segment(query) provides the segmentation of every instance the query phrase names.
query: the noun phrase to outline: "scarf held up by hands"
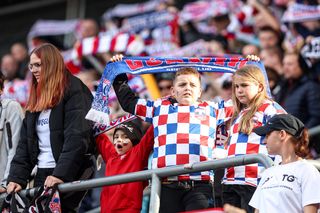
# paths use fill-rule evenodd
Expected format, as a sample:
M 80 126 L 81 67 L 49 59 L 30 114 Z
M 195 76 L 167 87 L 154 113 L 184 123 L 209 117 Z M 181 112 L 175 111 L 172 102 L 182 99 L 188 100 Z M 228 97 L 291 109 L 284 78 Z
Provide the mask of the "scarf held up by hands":
M 251 64 L 252 65 L 258 66 L 264 75 L 267 85 L 268 85 L 266 72 L 262 62 L 251 61 L 247 59 L 235 57 L 236 58 L 227 58 L 205 57 L 201 58 L 195 57 L 168 58 L 160 57 L 124 57 L 122 61 L 112 62 L 108 63 L 105 68 L 96 92 L 92 107 L 86 116 L 86 119 L 109 126 L 110 122 L 109 118 L 110 110 L 108 106 L 108 97 L 111 86 L 116 76 L 123 73 L 129 73 L 134 75 L 159 73 L 164 72 L 175 72 L 181 68 L 186 67 L 193 67 L 199 72 L 209 72 L 232 73 L 243 66 Z M 270 94 L 270 90 L 268 86 L 268 94 Z

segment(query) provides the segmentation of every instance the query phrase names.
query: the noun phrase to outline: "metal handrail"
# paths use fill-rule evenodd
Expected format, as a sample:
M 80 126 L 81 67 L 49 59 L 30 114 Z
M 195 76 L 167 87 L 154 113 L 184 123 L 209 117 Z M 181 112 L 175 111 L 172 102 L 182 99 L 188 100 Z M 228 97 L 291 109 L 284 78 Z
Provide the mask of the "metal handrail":
M 267 168 L 272 166 L 273 162 L 270 158 L 263 154 L 250 154 L 248 155 L 239 156 L 222 159 L 206 161 L 202 162 L 198 162 L 191 165 L 181 165 L 150 170 L 148 170 L 130 173 L 112 176 L 88 180 L 76 181 L 75 182 L 59 184 L 58 187 L 59 192 L 81 191 L 86 190 L 93 188 L 117 184 L 147 180 L 152 179 L 151 193 L 150 204 L 150 212 L 158 212 L 160 204 L 160 194 L 161 184 L 160 179 L 164 177 L 176 176 L 178 175 L 204 171 L 237 166 L 250 164 L 255 163 L 260 163 Z M 32 189 L 22 190 L 20 194 L 25 195 L 34 196 L 36 189 L 34 188 Z M 4 199 L 6 195 L 0 195 L 0 200 Z

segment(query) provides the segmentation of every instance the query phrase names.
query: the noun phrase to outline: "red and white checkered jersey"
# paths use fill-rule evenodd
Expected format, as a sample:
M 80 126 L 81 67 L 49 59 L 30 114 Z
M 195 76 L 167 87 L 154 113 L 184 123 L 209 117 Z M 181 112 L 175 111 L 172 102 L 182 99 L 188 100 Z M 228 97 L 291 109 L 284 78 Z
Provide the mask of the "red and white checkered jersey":
M 267 155 L 268 153 L 265 145 L 263 141 L 265 137 L 257 135 L 253 131 L 250 135 L 240 132 L 239 131 L 239 123 L 243 116 L 248 110 L 246 109 L 241 111 L 239 115 L 233 123 L 230 130 L 230 138 L 228 148 L 228 157 L 241 156 L 241 155 L 262 153 Z M 225 169 L 225 175 L 223 181 L 224 184 L 238 184 L 242 185 L 246 184 L 248 185 L 257 186 L 258 183 L 261 177 L 261 173 L 264 169 L 262 164 L 257 163 L 243 166 L 232 167 Z M 267 123 L 270 118 L 276 114 L 281 114 L 286 113 L 284 109 L 277 103 L 273 101 L 266 100 L 258 109 L 253 118 L 254 128 L 262 126 Z
M 154 151 L 153 155 L 152 168 L 159 168 L 177 165 L 190 164 L 213 159 L 212 151 L 215 146 L 216 132 L 216 127 L 231 118 L 233 110 L 231 101 L 218 103 L 210 102 L 202 102 L 195 105 L 187 106 L 183 106 L 176 103 L 171 103 L 169 99 L 165 98 L 154 101 L 139 99 L 135 109 L 135 114 L 144 120 L 154 125 Z M 212 172 L 206 171 L 193 173 L 168 178 L 168 180 L 208 180 L 212 179 Z

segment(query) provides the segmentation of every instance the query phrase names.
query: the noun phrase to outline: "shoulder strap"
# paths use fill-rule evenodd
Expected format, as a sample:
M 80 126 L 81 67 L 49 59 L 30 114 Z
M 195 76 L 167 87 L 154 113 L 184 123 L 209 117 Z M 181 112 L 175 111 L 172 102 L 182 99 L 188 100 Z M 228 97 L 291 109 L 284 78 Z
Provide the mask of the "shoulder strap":
M 13 145 L 12 144 L 12 134 L 11 125 L 9 121 L 7 121 L 7 109 L 9 105 L 10 101 L 11 102 L 13 101 L 9 99 L 5 99 L 1 101 L 1 104 L 2 110 L 5 110 L 4 115 L 5 115 L 4 124 L 5 125 L 8 138 L 8 145 L 9 149 L 11 149 Z

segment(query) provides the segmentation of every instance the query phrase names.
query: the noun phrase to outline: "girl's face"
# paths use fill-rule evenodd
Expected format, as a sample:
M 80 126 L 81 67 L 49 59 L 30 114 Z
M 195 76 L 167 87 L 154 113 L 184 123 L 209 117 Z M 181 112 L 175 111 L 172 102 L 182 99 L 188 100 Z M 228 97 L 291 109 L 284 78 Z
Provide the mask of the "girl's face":
M 128 137 L 123 130 L 120 129 L 116 131 L 113 137 L 113 141 L 116 151 L 119 155 L 123 155 L 124 154 L 128 151 L 133 147 L 133 145 L 131 141 Z
M 30 57 L 30 61 L 29 66 L 28 64 L 29 69 L 35 78 L 36 78 L 36 79 L 38 83 L 40 79 L 41 67 L 41 60 L 37 55 L 33 53 Z
M 280 137 L 281 131 L 273 131 L 266 135 L 264 142 L 266 145 L 266 149 L 267 147 L 268 154 L 272 155 L 276 155 L 280 153 L 281 147 L 281 142 Z
M 236 97 L 240 103 L 246 105 L 246 106 L 250 104 L 250 103 L 257 94 L 261 91 L 262 91 L 262 85 L 248 80 L 244 77 L 243 76 L 235 75 L 234 78 L 235 93 Z
M 171 95 L 176 98 L 177 102 L 182 105 L 191 105 L 196 103 L 198 99 L 201 95 L 201 88 L 199 79 L 197 76 L 190 74 L 187 74 L 178 76 L 177 77 L 171 90 Z

